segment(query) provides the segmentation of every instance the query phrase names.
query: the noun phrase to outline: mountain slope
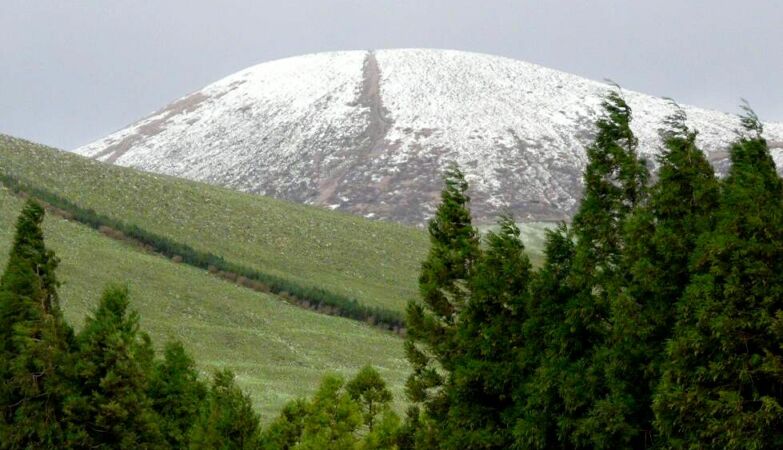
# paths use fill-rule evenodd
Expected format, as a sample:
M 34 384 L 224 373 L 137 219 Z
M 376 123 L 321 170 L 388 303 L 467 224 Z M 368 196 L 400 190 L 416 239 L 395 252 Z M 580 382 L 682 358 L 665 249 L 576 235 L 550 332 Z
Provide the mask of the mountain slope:
M 110 239 L 91 229 L 49 214 L 44 224 L 46 242 L 62 260 L 57 275 L 63 283 L 60 290 L 64 313 L 68 321 L 78 328 L 88 311 L 96 307 L 102 290 L 109 283 L 128 283 L 131 294 L 131 306 L 141 314 L 142 328 L 150 333 L 155 343 L 160 347 L 169 339 L 181 340 L 195 358 L 199 368 L 205 372 L 224 367 L 232 369 L 237 375 L 240 386 L 249 393 L 265 421 L 271 420 L 289 399 L 313 393 L 326 370 L 352 377 L 365 363 L 376 365 L 393 388 L 398 404 L 403 401 L 403 382 L 409 370 L 402 349 L 402 340 L 394 335 L 351 320 L 323 315 L 292 306 L 273 296 L 254 292 L 216 278 L 207 273 L 139 250 L 127 244 Z M 0 185 L 0 268 L 5 266 L 12 241 L 15 221 L 22 207 L 22 201 Z
M 81 206 L 190 246 L 197 250 L 216 254 L 232 262 L 309 287 L 319 288 L 355 299 L 362 303 L 402 312 L 407 301 L 417 295 L 416 281 L 419 265 L 429 247 L 426 235 L 420 230 L 395 224 L 371 221 L 355 216 L 233 191 L 190 181 L 139 172 L 135 170 L 98 163 L 80 156 L 0 135 L 0 172 L 31 182 L 39 187 L 60 195 Z
M 440 172 L 449 161 L 460 162 L 472 184 L 473 210 L 479 222 L 490 222 L 502 209 L 509 209 L 522 221 L 564 219 L 574 212 L 581 189 L 581 172 L 586 161 L 584 149 L 590 142 L 606 85 L 528 63 L 493 56 L 442 50 L 382 50 L 315 54 L 264 63 L 236 73 L 183 98 L 131 126 L 75 152 L 115 164 L 227 186 L 234 189 L 338 209 L 366 216 L 421 225 L 434 210 L 440 189 Z M 700 131 L 699 141 L 718 170 L 726 170 L 727 146 L 739 124 L 735 116 L 686 106 L 691 125 Z M 673 110 L 666 100 L 628 91 L 624 92 L 634 111 L 634 129 L 640 140 L 640 151 L 651 160 L 658 147 L 657 131 L 663 118 Z M 783 162 L 783 124 L 767 124 L 767 131 L 777 162 Z

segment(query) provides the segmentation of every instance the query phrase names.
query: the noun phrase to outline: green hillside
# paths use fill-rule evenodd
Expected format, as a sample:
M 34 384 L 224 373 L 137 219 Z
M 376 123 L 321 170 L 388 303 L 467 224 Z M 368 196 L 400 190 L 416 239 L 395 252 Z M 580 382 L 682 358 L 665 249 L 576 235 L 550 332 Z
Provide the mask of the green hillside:
M 199 251 L 211 252 L 232 262 L 304 285 L 319 288 L 355 299 L 367 305 L 383 307 L 401 312 L 408 300 L 415 297 L 418 266 L 427 249 L 427 238 L 423 231 L 391 223 L 377 222 L 341 213 L 228 190 L 204 184 L 103 164 L 75 155 L 0 134 L 0 171 L 62 196 L 78 205 L 188 245 Z
M 127 282 L 131 288 L 132 306 L 141 313 L 143 329 L 148 330 L 157 344 L 162 345 L 169 337 L 183 341 L 204 372 L 219 367 L 229 367 L 237 373 L 240 384 L 251 396 L 265 420 L 270 419 L 288 399 L 312 392 L 327 370 L 352 376 L 364 363 L 375 364 L 393 388 L 398 402 L 402 397 L 402 383 L 409 369 L 403 355 L 402 340 L 391 333 L 384 332 L 352 320 L 327 316 L 289 305 L 272 296 L 258 293 L 221 280 L 203 271 L 143 252 L 127 244 L 110 239 L 93 230 L 49 214 L 45 223 L 46 241 L 62 260 L 58 273 L 63 285 L 60 291 L 65 313 L 69 322 L 79 327 L 87 311 L 95 305 L 104 286 L 111 282 Z M 0 186 L 0 266 L 4 267 L 13 234 L 13 226 L 23 202 Z

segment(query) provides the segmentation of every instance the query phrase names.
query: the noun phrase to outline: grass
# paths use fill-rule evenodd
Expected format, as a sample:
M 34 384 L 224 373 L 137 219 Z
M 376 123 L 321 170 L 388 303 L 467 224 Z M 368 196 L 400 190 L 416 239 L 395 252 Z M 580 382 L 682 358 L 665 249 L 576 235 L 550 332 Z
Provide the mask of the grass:
M 77 328 L 81 326 L 85 314 L 95 306 L 104 286 L 113 282 L 125 282 L 130 286 L 133 308 L 141 313 L 143 329 L 149 331 L 158 347 L 170 338 L 182 341 L 194 356 L 201 370 L 207 372 L 215 368 L 228 367 L 237 373 L 239 383 L 250 395 L 265 421 L 270 420 L 287 400 L 313 392 L 323 375 L 327 370 L 350 377 L 365 363 L 376 365 L 392 387 L 399 407 L 403 398 L 402 386 L 409 369 L 403 355 L 402 339 L 355 321 L 320 314 L 289 305 L 270 295 L 258 293 L 221 280 L 203 271 L 140 251 L 128 244 L 110 239 L 87 227 L 48 215 L 44 225 L 46 241 L 62 260 L 57 274 L 63 283 L 60 291 L 66 319 Z M 13 234 L 13 227 L 23 202 L 0 186 L 0 268 L 5 265 Z
M 211 252 L 232 262 L 307 286 L 319 288 L 355 299 L 365 304 L 402 312 L 407 301 L 416 297 L 416 273 L 428 247 L 426 234 L 421 230 L 396 224 L 372 221 L 341 213 L 228 190 L 209 185 L 102 164 L 82 157 L 0 134 L 0 170 L 64 197 L 78 205 L 143 228 L 153 233 L 179 241 L 200 251 Z

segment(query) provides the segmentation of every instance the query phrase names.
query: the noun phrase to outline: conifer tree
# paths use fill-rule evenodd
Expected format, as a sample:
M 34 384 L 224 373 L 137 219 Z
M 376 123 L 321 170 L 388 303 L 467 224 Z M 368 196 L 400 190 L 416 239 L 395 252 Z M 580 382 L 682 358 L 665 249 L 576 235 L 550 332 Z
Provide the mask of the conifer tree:
M 17 222 L 15 235 L 7 266 L 0 281 L 0 448 L 40 448 L 61 446 L 64 438 L 62 427 L 63 401 L 68 392 L 68 383 L 62 369 L 66 366 L 73 341 L 72 331 L 63 319 L 59 304 L 55 271 L 58 261 L 53 252 L 45 247 L 41 226 L 44 216 L 43 208 L 31 199 L 25 205 Z
M 239 450 L 254 449 L 259 446 L 259 438 L 260 428 L 258 415 L 254 412 L 250 400 L 235 383 L 233 373 L 228 370 L 216 372 L 208 393 L 206 402 L 197 421 L 193 426 L 191 434 L 191 449 L 206 449 Z
M 644 198 L 648 172 L 644 163 L 638 159 L 636 151 L 637 141 L 630 128 L 631 110 L 618 90 L 609 91 L 603 104 L 604 114 L 596 123 L 597 133 L 594 143 L 587 149 L 588 162 L 584 175 L 584 195 L 578 211 L 573 220 L 572 232 L 576 241 L 569 272 L 564 281 L 570 292 L 562 310 L 563 323 L 543 327 L 555 329 L 560 333 L 552 337 L 538 371 L 537 380 L 548 387 L 546 392 L 558 394 L 537 398 L 547 403 L 537 407 L 558 412 L 556 431 L 530 416 L 520 423 L 519 433 L 525 439 L 547 446 L 555 445 L 562 446 L 572 445 L 577 448 L 591 445 L 596 440 L 594 422 L 589 416 L 591 408 L 606 392 L 606 384 L 603 378 L 604 356 L 600 351 L 611 329 L 609 321 L 609 299 L 616 284 L 623 246 L 622 231 L 628 215 Z M 542 442 L 545 436 L 557 435 L 558 443 Z M 549 302 L 554 300 L 540 298 L 539 303 Z
M 441 203 L 428 227 L 431 245 L 428 255 L 422 266 L 419 282 L 419 287 L 422 303 L 412 301 L 407 308 L 407 339 L 405 345 L 406 355 L 414 371 L 406 382 L 406 391 L 411 401 L 424 405 L 424 411 L 431 420 L 444 422 L 448 411 L 447 400 L 441 388 L 445 374 L 453 371 L 458 349 L 454 341 L 455 328 L 460 311 L 464 308 L 468 293 L 468 281 L 479 252 L 478 234 L 472 223 L 468 207 L 467 182 L 458 167 L 452 165 L 444 174 L 445 187 L 442 193 Z
M 357 448 L 361 443 L 358 432 L 363 422 L 362 408 L 349 393 L 342 378 L 332 375 L 326 375 L 322 381 L 318 390 L 311 399 L 301 399 L 290 402 L 264 435 L 263 448 L 267 450 L 286 450 L 290 449 L 303 450 L 336 450 Z M 369 433 L 374 444 L 384 440 L 388 442 L 391 436 L 385 436 L 388 418 L 384 415 L 381 422 L 383 429 Z M 353 387 L 356 394 L 358 385 Z
M 652 393 L 660 378 L 662 363 L 665 359 L 665 344 L 674 326 L 676 305 L 690 279 L 689 260 L 699 237 L 713 227 L 712 218 L 718 205 L 719 187 L 714 171 L 696 144 L 697 132 L 688 129 L 684 112 L 675 105 L 676 111 L 666 121 L 661 137 L 665 147 L 659 158 L 658 181 L 650 189 L 649 198 L 634 211 L 626 223 L 621 268 L 623 279 L 610 298 L 612 331 L 606 346 L 605 379 L 609 390 L 606 396 L 595 404 L 590 414 L 594 446 L 606 448 L 632 447 L 649 449 L 657 440 L 653 432 Z
M 692 259 L 692 279 L 679 305 L 674 335 L 667 349 L 668 357 L 654 403 L 657 426 L 672 448 L 772 449 L 783 447 L 783 183 L 777 173 L 758 119 L 748 108 L 743 118 L 744 133 L 731 148 L 731 167 L 728 176 L 723 183 L 715 229 L 700 239 Z
M 188 355 L 181 343 L 177 342 L 169 342 L 164 348 L 164 359 L 155 364 L 154 371 L 150 381 L 149 394 L 154 410 L 158 413 L 160 429 L 167 446 L 174 449 L 181 449 L 188 448 L 190 431 L 200 412 L 207 392 L 206 386 L 200 381 L 193 359 Z
M 513 391 L 524 379 L 518 364 L 519 351 L 524 342 L 522 335 L 528 292 L 531 266 L 521 241 L 519 229 L 510 216 L 502 216 L 498 223 L 498 232 L 490 231 L 486 236 L 486 248 L 478 259 L 469 282 L 470 298 L 464 308 L 457 325 L 456 342 L 461 352 L 445 388 L 450 406 L 448 424 L 442 445 L 447 448 L 499 448 L 508 448 L 513 440 L 511 433 L 514 404 Z
M 144 369 L 150 352 L 149 339 L 139 338 L 138 313 L 128 311 L 129 301 L 127 288 L 113 286 L 106 289 L 95 312 L 87 317 L 82 331 L 77 335 L 78 351 L 72 369 L 78 392 L 71 396 L 66 403 L 69 438 L 69 445 L 86 448 L 159 448 L 162 443 L 157 417 L 147 394 L 149 375 Z
M 561 425 L 557 419 L 565 413 L 558 384 L 560 367 L 558 363 L 562 362 L 569 349 L 578 344 L 565 320 L 566 308 L 574 293 L 567 281 L 572 269 L 575 247 L 573 236 L 565 224 L 546 232 L 545 263 L 532 280 L 527 308 L 527 319 L 523 325 L 523 336 L 525 343 L 519 357 L 519 370 L 531 373 L 529 377 L 514 389 L 514 400 L 518 411 L 515 415 L 517 421 L 514 427 L 515 448 L 545 449 L 550 448 L 570 448 L 563 438 Z
M 367 365 L 360 370 L 354 378 L 347 383 L 346 390 L 352 399 L 361 406 L 365 425 L 367 426 L 369 431 L 372 432 L 376 421 L 379 415 L 387 411 L 392 398 L 392 394 L 388 389 L 385 382 L 376 369 L 369 365 Z

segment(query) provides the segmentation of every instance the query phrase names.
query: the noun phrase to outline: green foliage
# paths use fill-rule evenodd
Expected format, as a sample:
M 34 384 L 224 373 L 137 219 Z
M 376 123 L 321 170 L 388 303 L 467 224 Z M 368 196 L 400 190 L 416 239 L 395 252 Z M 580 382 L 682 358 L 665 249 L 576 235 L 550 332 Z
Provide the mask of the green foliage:
M 389 410 L 389 405 L 392 399 L 392 394 L 388 389 L 385 382 L 376 369 L 369 365 L 367 365 L 360 370 L 354 379 L 350 380 L 346 386 L 346 390 L 350 397 L 361 406 L 363 415 L 364 423 L 370 432 L 373 432 L 375 422 L 378 415 Z
M 249 398 L 236 386 L 233 373 L 227 370 L 215 372 L 203 409 L 199 417 L 193 426 L 190 448 L 195 449 L 209 449 L 238 450 L 254 449 L 258 447 L 260 428 L 258 415 L 253 411 Z
M 731 147 L 731 170 L 723 183 L 715 229 L 700 238 L 691 260 L 693 275 L 678 308 L 674 335 L 667 348 L 668 360 L 654 403 L 657 426 L 673 448 L 779 449 L 783 444 L 783 339 L 781 323 L 783 319 L 783 183 L 777 174 L 765 140 L 760 136 L 761 126 L 754 114 L 746 114 L 743 121 L 747 134 Z
M 199 416 L 205 398 L 207 394 L 207 388 L 199 379 L 194 360 L 187 353 L 180 342 L 168 342 L 164 350 L 164 360 L 156 362 L 150 382 L 149 393 L 154 410 L 158 413 L 160 429 L 167 446 L 173 449 L 184 449 L 188 447 L 190 431 L 194 423 Z
M 596 429 L 593 434 L 603 447 L 630 446 L 634 448 L 646 448 L 659 441 L 653 432 L 652 393 L 661 376 L 661 366 L 666 359 L 665 346 L 674 326 L 676 305 L 690 280 L 689 259 L 700 236 L 713 227 L 712 217 L 718 205 L 719 185 L 712 168 L 695 142 L 697 134 L 686 127 L 684 113 L 679 108 L 666 122 L 667 127 L 663 133 L 664 151 L 659 157 L 660 167 L 657 181 L 650 189 L 650 197 L 632 213 L 625 224 L 621 269 L 623 279 L 610 298 L 611 333 L 605 345 L 604 378 L 608 387 L 607 395 L 595 404 L 590 414 Z
M 127 289 L 122 287 L 110 287 L 105 292 L 95 313 L 87 318 L 83 329 L 77 336 L 78 347 L 72 369 L 76 392 L 67 399 L 65 408 L 70 446 L 86 448 L 154 448 L 162 446 L 163 442 L 159 426 L 159 420 L 147 391 L 151 354 L 150 341 L 139 336 L 138 314 L 128 311 L 129 302 Z
M 525 378 L 525 371 L 520 370 L 517 358 L 521 347 L 525 345 L 521 325 L 526 319 L 526 305 L 529 300 L 529 282 L 531 275 L 531 266 L 520 238 L 520 233 L 512 218 L 505 216 L 499 220 L 499 231 L 487 233 L 486 248 L 478 258 L 469 281 L 470 298 L 460 316 L 456 333 L 456 345 L 459 349 L 459 356 L 445 389 L 449 400 L 447 429 L 442 444 L 448 448 L 508 448 L 512 443 L 511 427 L 514 410 L 514 390 Z
M 422 266 L 419 282 L 422 303 L 410 302 L 407 311 L 408 338 L 406 342 L 406 354 L 413 371 L 406 384 L 406 391 L 411 401 L 424 404 L 429 415 L 444 420 L 447 413 L 446 397 L 440 388 L 443 383 L 442 370 L 448 372 L 453 370 L 458 348 L 455 344 L 454 337 L 458 315 L 464 307 L 468 295 L 468 281 L 479 253 L 479 240 L 477 230 L 473 227 L 468 206 L 467 183 L 460 169 L 452 165 L 444 175 L 445 186 L 441 196 L 441 203 L 429 225 L 430 251 Z
M 514 388 L 514 397 L 518 411 L 515 415 L 517 419 L 513 430 L 517 447 L 540 449 L 552 447 L 560 440 L 564 440 L 559 419 L 565 413 L 563 404 L 559 399 L 560 363 L 565 360 L 571 350 L 579 346 L 566 319 L 566 308 L 575 291 L 566 281 L 571 272 L 575 250 L 574 240 L 567 226 L 562 223 L 558 228 L 547 232 L 545 251 L 545 262 L 530 285 L 530 299 L 527 305 L 527 319 L 521 327 L 525 344 L 520 351 L 519 362 L 522 370 L 529 371 L 531 376 Z M 563 442 L 561 446 L 568 449 L 567 443 Z
M 345 389 L 344 382 L 339 376 L 327 375 L 323 380 L 320 387 L 311 400 L 296 400 L 285 407 L 280 417 L 274 421 L 264 436 L 264 448 L 271 450 L 295 449 L 300 450 L 308 449 L 339 450 L 356 448 L 360 441 L 357 432 L 363 423 L 361 407 Z
M 72 332 L 63 319 L 59 304 L 55 271 L 58 261 L 53 252 L 45 247 L 41 225 L 44 215 L 44 209 L 35 201 L 27 201 L 17 222 L 16 233 L 6 268 L 0 280 L 0 378 L 0 448 L 36 448 L 61 446 L 64 440 L 63 427 L 63 399 L 68 393 L 68 385 L 63 372 L 72 343 Z

